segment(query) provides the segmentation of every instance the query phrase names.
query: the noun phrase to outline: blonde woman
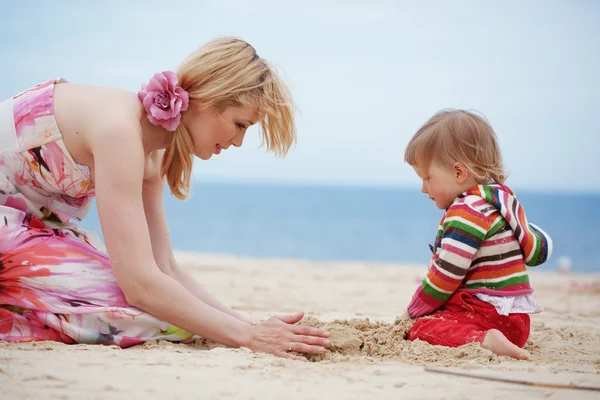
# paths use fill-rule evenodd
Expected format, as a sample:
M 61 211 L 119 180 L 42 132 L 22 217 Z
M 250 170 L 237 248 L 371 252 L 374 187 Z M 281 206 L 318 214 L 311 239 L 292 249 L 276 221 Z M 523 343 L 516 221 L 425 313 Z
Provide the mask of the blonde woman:
M 163 193 L 165 181 L 174 195 L 182 200 L 188 195 L 194 155 L 204 161 L 232 146 L 241 147 L 247 128 L 258 123 L 267 149 L 284 156 L 296 139 L 291 95 L 273 67 L 258 55 L 253 47 L 241 39 L 228 37 L 212 40 L 189 55 L 176 72 L 166 71 L 154 75 L 137 94 L 111 88 L 69 83 L 61 79 L 42 83 L 0 103 L 0 339 L 8 341 L 54 340 L 69 343 L 100 343 L 127 347 L 154 339 L 186 341 L 197 335 L 233 347 L 242 347 L 287 358 L 301 359 L 290 352 L 321 353 L 328 346 L 327 331 L 295 325 L 303 314 L 275 317 L 255 325 L 214 298 L 175 262 L 163 206 Z M 76 223 L 84 218 L 95 195 L 107 253 L 97 249 Z

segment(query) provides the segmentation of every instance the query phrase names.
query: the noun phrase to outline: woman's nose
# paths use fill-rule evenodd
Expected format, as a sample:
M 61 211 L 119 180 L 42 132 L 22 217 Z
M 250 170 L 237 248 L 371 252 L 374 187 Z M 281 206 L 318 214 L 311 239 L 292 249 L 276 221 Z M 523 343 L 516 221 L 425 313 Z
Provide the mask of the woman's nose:
M 233 137 L 231 141 L 231 144 L 236 147 L 240 147 L 242 146 L 245 135 L 245 132 L 243 132 Z

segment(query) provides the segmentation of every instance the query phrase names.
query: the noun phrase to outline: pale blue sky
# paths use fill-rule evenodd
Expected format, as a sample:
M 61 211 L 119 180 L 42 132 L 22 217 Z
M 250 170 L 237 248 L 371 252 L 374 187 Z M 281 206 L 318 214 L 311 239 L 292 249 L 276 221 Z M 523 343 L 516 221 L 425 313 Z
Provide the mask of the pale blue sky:
M 253 1 L 1 1 L 0 10 L 1 99 L 37 83 L 58 76 L 72 81 L 115 86 L 134 91 L 157 70 L 174 69 L 184 56 L 207 40 L 220 35 L 237 35 L 249 41 L 261 55 L 279 66 L 290 85 L 300 109 L 298 146 L 283 161 L 259 149 L 258 130 L 250 129 L 244 148 L 231 150 L 212 161 L 195 163 L 198 179 L 279 181 L 283 182 L 368 184 L 417 187 L 420 181 L 403 161 L 404 147 L 415 130 L 437 110 L 448 107 L 477 109 L 486 115 L 498 133 L 510 176 L 507 182 L 517 188 L 600 191 L 599 121 L 600 103 L 600 2 L 592 1 L 324 1 Z

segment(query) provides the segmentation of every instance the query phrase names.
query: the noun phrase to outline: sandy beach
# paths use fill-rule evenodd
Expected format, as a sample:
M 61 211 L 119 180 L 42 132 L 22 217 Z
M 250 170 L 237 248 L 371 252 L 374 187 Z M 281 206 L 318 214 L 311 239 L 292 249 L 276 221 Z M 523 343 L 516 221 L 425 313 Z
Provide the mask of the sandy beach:
M 457 398 L 598 399 L 600 392 L 529 386 L 448 375 L 426 371 L 425 367 L 552 384 L 572 384 L 600 387 L 600 290 L 573 290 L 572 286 L 600 280 L 600 274 L 561 274 L 544 266 L 530 271 L 535 294 L 546 311 L 532 317 L 532 334 L 526 347 L 532 354 L 531 361 L 519 361 L 497 356 L 475 345 L 452 349 L 403 340 L 411 321 L 400 318 L 415 288 L 417 278 L 425 272 L 425 266 L 334 262 L 320 263 L 298 260 L 263 260 L 185 253 L 177 253 L 179 263 L 193 273 L 215 295 L 235 308 L 257 319 L 265 319 L 272 315 L 305 311 L 307 324 L 326 326 L 331 331 L 332 347 L 325 355 L 314 357 L 308 362 L 290 361 L 241 349 L 228 349 L 200 339 L 189 345 L 153 342 L 125 350 L 112 346 L 67 345 L 46 342 L 15 344 L 0 343 L 0 399 L 185 399 L 189 398 L 306 399 L 364 399 L 371 398 L 452 399 Z

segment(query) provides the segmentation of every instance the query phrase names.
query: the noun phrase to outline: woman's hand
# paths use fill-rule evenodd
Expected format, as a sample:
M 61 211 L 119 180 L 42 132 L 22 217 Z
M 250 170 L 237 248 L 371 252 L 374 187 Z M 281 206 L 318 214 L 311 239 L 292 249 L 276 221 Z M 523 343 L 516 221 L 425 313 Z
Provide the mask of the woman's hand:
M 329 346 L 328 332 L 322 329 L 305 326 L 294 325 L 303 318 L 303 313 L 299 313 L 295 315 L 279 316 L 272 317 L 264 322 L 251 326 L 251 337 L 248 345 L 246 346 L 254 352 L 266 353 L 285 358 L 306 361 L 305 357 L 290 354 L 290 351 L 301 353 L 319 354 L 325 352 L 325 347 Z

